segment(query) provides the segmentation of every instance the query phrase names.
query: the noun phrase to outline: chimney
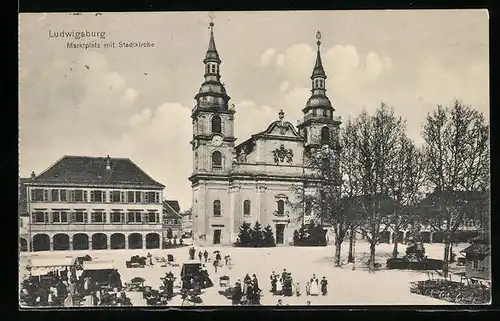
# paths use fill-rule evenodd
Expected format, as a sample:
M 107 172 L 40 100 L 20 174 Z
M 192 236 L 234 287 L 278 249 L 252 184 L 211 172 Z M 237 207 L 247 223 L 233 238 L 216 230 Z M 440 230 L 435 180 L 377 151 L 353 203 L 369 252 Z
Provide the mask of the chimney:
M 110 159 L 109 155 L 107 155 L 106 160 L 106 170 L 109 171 L 111 170 Z
M 33 171 L 31 174 L 31 179 L 34 179 L 36 176 L 35 172 Z

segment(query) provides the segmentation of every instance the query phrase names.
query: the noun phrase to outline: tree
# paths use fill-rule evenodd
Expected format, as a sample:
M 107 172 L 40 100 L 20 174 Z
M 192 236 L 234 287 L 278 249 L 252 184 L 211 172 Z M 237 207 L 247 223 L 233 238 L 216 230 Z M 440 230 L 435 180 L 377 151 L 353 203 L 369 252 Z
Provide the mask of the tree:
M 266 247 L 272 247 L 276 246 L 274 236 L 273 230 L 271 226 L 269 225 L 267 225 L 264 230 L 263 233 L 263 245 Z
M 261 247 L 263 244 L 264 236 L 261 224 L 257 221 L 256 221 L 253 228 L 252 228 L 250 232 L 251 246 L 254 247 Z
M 425 165 L 423 157 L 423 152 L 415 146 L 413 142 L 408 138 L 404 132 L 399 132 L 400 136 L 396 143 L 396 153 L 394 161 L 391 163 L 392 167 L 389 180 L 389 191 L 391 198 L 395 200 L 399 207 L 399 210 L 389 213 L 387 226 L 393 231 L 393 250 L 392 257 L 397 259 L 398 249 L 399 237 L 399 230 L 407 228 L 415 222 L 417 218 L 416 206 L 421 199 L 422 191 L 425 181 Z
M 250 236 L 251 231 L 251 227 L 250 223 L 244 222 L 243 222 L 241 226 L 240 226 L 238 238 L 237 245 L 244 247 L 246 247 L 250 246 L 251 242 L 251 234 Z
M 371 116 L 365 111 L 356 119 L 356 130 L 354 134 L 355 147 L 359 151 L 356 158 L 353 175 L 355 180 L 361 183 L 360 193 L 353 203 L 355 210 L 361 218 L 362 222 L 359 227 L 362 233 L 370 244 L 370 256 L 369 263 L 370 271 L 375 269 L 375 250 L 383 232 L 387 231 L 389 218 L 394 212 L 400 210 L 397 202 L 391 198 L 390 183 L 391 171 L 397 155 L 397 145 L 398 139 L 404 131 L 404 124 L 401 118 L 396 118 L 393 109 L 382 103 L 380 108 L 376 110 L 375 115 Z
M 423 130 L 422 135 L 425 142 L 425 159 L 426 177 L 429 187 L 435 191 L 427 197 L 423 205 L 423 212 L 426 216 L 426 220 L 435 231 L 442 232 L 444 236 L 444 244 L 443 273 L 447 277 L 452 242 L 458 228 L 465 220 L 475 216 L 470 211 L 471 207 L 484 208 L 486 198 L 482 196 L 490 189 L 489 164 L 489 127 L 486 123 L 483 114 L 455 100 L 452 108 L 440 106 L 435 110 L 428 114 Z

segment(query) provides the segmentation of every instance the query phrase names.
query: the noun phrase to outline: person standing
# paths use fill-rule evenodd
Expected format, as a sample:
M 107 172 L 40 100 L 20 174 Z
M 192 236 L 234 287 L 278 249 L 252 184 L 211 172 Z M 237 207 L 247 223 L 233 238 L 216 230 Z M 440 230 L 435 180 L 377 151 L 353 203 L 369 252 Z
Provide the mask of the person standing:
M 281 275 L 281 279 L 284 280 L 286 279 L 288 273 L 287 273 L 286 269 L 284 269 Z
M 272 271 L 272 273 L 270 277 L 271 285 L 271 293 L 274 295 L 276 295 L 277 285 L 277 276 L 276 276 L 274 271 Z
M 241 300 L 242 294 L 242 292 L 241 279 L 238 279 L 234 286 L 234 287 L 232 291 L 232 305 L 239 305 Z
M 295 290 L 297 298 L 298 297 L 301 295 L 300 290 L 300 285 L 298 281 L 297 281 L 295 285 Z
M 213 264 L 215 272 L 216 273 L 217 273 L 218 263 L 218 262 L 219 261 L 215 260 L 214 259 Z
M 313 296 L 317 296 L 319 293 L 319 284 L 318 280 L 315 275 L 314 273 L 313 276 L 310 281 L 311 281 L 311 285 L 310 294 Z
M 198 256 L 201 263 L 203 255 L 203 254 L 200 250 L 198 253 Z
M 205 250 L 203 254 L 205 261 L 206 264 L 208 260 L 208 256 L 209 254 L 207 250 Z
M 327 287 L 328 283 L 326 279 L 326 277 L 323 277 L 322 281 L 321 279 L 321 291 L 323 296 L 325 296 L 327 293 Z

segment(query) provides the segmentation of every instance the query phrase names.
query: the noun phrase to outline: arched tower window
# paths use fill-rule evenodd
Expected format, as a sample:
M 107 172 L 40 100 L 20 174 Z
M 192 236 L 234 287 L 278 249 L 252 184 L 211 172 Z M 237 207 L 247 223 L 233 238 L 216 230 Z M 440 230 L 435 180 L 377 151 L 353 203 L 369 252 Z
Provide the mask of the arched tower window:
M 277 203 L 277 209 L 278 215 L 284 215 L 284 200 L 278 200 Z
M 220 151 L 214 151 L 212 154 L 212 168 L 215 169 L 221 169 L 222 167 L 222 155 Z
M 330 140 L 330 132 L 329 128 L 325 126 L 321 130 L 321 143 L 324 144 L 328 144 Z
M 246 217 L 247 216 L 251 215 L 251 204 L 250 200 L 245 200 L 243 204 L 243 213 Z
M 212 123 L 212 133 L 222 133 L 221 122 L 221 118 L 218 116 L 213 116 L 211 121 Z
M 221 204 L 220 200 L 215 200 L 213 203 L 213 216 L 221 216 Z

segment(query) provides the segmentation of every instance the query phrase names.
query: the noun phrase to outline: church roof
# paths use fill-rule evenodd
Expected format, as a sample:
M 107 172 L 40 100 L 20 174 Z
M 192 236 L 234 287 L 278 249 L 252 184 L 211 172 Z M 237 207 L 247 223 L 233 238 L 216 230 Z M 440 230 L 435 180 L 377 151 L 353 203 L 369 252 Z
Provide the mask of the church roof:
M 110 185 L 124 185 L 139 186 L 155 188 L 164 188 L 164 185 L 154 180 L 139 167 L 128 158 L 91 157 L 87 156 L 64 156 L 41 174 L 30 180 L 30 183 L 39 184 L 57 184 Z
M 254 134 L 248 139 L 239 144 L 235 149 L 238 149 L 248 144 L 253 141 L 257 138 L 272 139 L 278 139 L 287 140 L 302 141 L 305 139 L 299 134 L 294 125 L 287 121 L 283 121 L 284 114 L 282 110 L 279 114 L 280 115 L 280 119 L 272 122 L 266 129 L 258 133 Z

